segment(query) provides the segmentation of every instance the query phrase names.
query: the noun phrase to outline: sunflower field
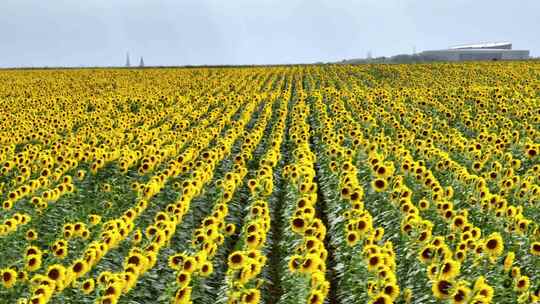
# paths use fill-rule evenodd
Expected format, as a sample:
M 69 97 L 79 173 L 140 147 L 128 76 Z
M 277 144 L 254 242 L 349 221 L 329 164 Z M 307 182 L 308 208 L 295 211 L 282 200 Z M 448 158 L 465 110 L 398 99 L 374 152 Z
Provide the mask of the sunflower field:
M 1 70 L 0 78 L 0 303 L 68 303 L 194 303 L 231 304 L 264 303 L 303 304 L 475 303 L 540 303 L 540 63 L 531 62 L 443 63 L 409 65 L 313 66 L 155 69 Z

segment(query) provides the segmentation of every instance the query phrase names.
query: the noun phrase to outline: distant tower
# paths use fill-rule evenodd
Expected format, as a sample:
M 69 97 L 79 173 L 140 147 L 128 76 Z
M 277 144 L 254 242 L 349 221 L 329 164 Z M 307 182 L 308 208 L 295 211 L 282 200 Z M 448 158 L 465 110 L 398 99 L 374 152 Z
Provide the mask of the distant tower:
M 141 56 L 140 60 L 139 67 L 144 67 L 144 60 L 142 56 Z
M 124 66 L 129 67 L 130 67 L 130 61 L 129 52 L 127 52 L 126 57 L 126 65 Z
M 370 49 L 367 53 L 367 59 L 372 59 L 372 53 Z

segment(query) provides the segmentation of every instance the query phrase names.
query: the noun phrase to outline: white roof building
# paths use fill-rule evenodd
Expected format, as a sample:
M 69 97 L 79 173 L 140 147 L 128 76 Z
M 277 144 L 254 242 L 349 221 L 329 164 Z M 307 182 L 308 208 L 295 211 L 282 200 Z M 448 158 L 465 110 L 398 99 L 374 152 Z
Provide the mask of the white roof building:
M 453 46 L 447 49 L 439 50 L 431 50 L 422 52 L 421 55 L 422 55 L 429 59 L 444 61 L 461 61 L 492 60 L 494 61 L 499 60 L 522 60 L 529 59 L 530 54 L 529 50 L 512 50 L 512 43 L 508 42 L 488 42 L 486 43 L 481 43 L 461 45 Z

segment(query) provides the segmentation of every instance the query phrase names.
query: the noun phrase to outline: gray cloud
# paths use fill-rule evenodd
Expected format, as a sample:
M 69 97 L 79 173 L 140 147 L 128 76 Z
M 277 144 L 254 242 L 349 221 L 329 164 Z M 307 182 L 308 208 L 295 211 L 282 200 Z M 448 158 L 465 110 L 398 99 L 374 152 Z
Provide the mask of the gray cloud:
M 453 44 L 498 40 L 511 40 L 516 48 L 531 49 L 532 54 L 540 53 L 540 43 L 537 31 L 540 26 L 540 2 L 535 0 L 510 1 L 486 0 L 469 1 L 465 0 L 440 1 L 418 0 L 333 0 L 291 0 L 287 1 L 267 0 L 258 1 L 238 0 L 229 1 L 207 0 L 157 0 L 153 1 L 133 0 L 44 1 L 28 0 L 3 0 L 0 4 L 0 66 L 35 66 L 122 65 L 125 60 L 125 52 L 130 50 L 132 62 L 136 63 L 142 54 L 146 63 L 152 65 L 242 64 L 293 63 L 337 60 L 362 57 L 370 50 L 376 56 L 410 53 L 414 45 L 419 50 L 444 48 Z

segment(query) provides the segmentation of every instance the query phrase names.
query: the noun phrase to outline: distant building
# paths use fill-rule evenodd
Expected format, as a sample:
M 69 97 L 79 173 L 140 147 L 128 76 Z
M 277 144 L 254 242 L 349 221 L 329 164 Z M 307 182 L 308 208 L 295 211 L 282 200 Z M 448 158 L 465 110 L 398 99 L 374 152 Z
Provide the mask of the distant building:
M 130 67 L 130 61 L 129 52 L 127 52 L 126 57 L 126 63 L 125 65 L 126 67 Z
M 491 43 L 485 43 L 462 45 L 455 46 L 442 50 L 430 50 L 419 53 L 429 60 L 452 61 L 490 60 L 520 60 L 529 59 L 530 51 L 528 50 L 513 50 L 511 42 L 495 42 Z
M 139 64 L 139 67 L 144 67 L 145 66 L 143 57 L 141 56 Z

